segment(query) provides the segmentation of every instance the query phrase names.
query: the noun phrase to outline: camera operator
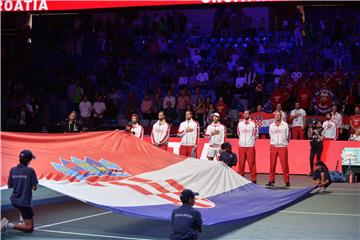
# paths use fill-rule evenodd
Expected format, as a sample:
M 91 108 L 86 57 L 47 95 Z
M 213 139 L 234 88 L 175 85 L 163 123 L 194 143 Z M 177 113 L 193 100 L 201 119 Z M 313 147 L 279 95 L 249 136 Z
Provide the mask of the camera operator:
M 311 176 L 313 175 L 314 163 L 314 158 L 316 154 L 317 160 L 318 163 L 321 159 L 321 155 L 323 150 L 323 138 L 324 140 L 323 134 L 322 136 L 323 130 L 322 123 L 319 121 L 314 121 L 312 131 L 310 145 L 311 146 L 310 153 L 310 172 L 309 176 Z
M 237 156 L 236 154 L 232 152 L 232 147 L 230 143 L 228 142 L 226 142 L 221 145 L 221 147 L 219 161 L 220 161 L 224 162 L 227 166 L 231 167 L 236 166 L 237 162 Z

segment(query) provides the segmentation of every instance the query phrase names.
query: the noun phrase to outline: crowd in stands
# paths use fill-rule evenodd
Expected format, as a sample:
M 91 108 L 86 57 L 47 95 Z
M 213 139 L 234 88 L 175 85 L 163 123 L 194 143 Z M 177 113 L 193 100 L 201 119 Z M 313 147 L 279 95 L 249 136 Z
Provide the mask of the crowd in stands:
M 75 110 L 89 129 L 97 129 L 101 124 L 116 125 L 129 121 L 132 113 L 138 113 L 141 119 L 154 120 L 160 110 L 164 111 L 167 121 L 175 127 L 184 119 L 185 110 L 191 110 L 202 128 L 210 124 L 212 113 L 217 112 L 221 115 L 221 121 L 231 128 L 239 116 L 239 112 L 249 109 L 255 111 L 260 104 L 261 111 L 272 112 L 280 105 L 283 111 L 289 115 L 297 102 L 307 115 L 325 115 L 314 107 L 314 97 L 317 90 L 325 88 L 332 92 L 330 105 L 336 104 L 338 113 L 344 116 L 355 115 L 355 106 L 360 103 L 360 15 L 355 19 L 329 18 L 314 22 L 303 21 L 300 14 L 284 22 L 281 27 L 267 29 L 264 18 L 255 24 L 250 16 L 244 15 L 239 8 L 219 8 L 215 13 L 213 31 L 205 36 L 200 34 L 181 12 L 168 12 L 164 15 L 156 13 L 139 12 L 125 16 L 119 14 L 115 21 L 110 18 L 105 22 L 86 14 L 73 17 L 46 19 L 48 26 L 42 23 L 41 30 L 33 29 L 33 45 L 27 47 L 26 56 L 31 56 L 32 62 L 25 61 L 20 65 L 9 55 L 6 69 L 4 75 L 2 110 L 6 125 L 15 124 L 39 129 L 43 125 L 61 122 L 69 111 Z M 328 101 L 331 96 L 324 96 L 324 101 Z

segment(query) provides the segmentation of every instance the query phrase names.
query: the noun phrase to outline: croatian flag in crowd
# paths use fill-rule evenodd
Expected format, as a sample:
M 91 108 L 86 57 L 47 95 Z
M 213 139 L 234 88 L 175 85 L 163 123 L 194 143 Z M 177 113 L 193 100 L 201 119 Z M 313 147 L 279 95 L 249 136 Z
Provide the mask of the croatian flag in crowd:
M 10 168 L 17 165 L 19 152 L 23 149 L 31 149 L 37 158 L 30 163 L 37 173 L 40 184 L 53 190 L 93 205 L 119 213 L 156 219 L 170 220 L 172 210 L 181 204 L 179 197 L 180 192 L 187 187 L 200 194 L 196 199 L 195 207 L 202 213 L 204 224 L 209 225 L 261 216 L 281 209 L 308 196 L 313 188 L 307 188 L 295 190 L 279 191 L 266 189 L 250 182 L 220 162 L 195 159 L 176 155 L 154 147 L 150 144 L 124 132 L 118 131 L 111 132 L 94 132 L 75 134 L 50 134 L 16 133 L 2 132 L 2 173 L 1 186 L 5 188 Z

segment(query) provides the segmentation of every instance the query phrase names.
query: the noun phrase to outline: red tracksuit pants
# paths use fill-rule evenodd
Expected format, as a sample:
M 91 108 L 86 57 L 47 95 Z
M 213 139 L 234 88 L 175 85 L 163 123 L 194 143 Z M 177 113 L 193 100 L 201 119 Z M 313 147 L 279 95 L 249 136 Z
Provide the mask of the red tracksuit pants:
M 246 160 L 248 161 L 249 171 L 250 171 L 251 181 L 256 181 L 256 177 L 257 173 L 256 168 L 256 164 L 255 157 L 256 159 L 255 147 L 239 147 L 238 156 L 239 154 L 239 164 L 238 173 L 242 176 L 244 176 L 245 172 L 245 164 Z
M 187 146 L 181 145 L 179 150 L 179 154 L 183 156 L 191 157 L 195 157 L 196 159 L 196 151 L 192 150 L 194 149 L 194 146 Z M 195 153 L 195 156 L 193 156 L 193 153 Z
M 299 126 L 295 126 L 297 127 L 292 127 L 292 139 L 305 139 L 305 136 L 303 128 Z
M 168 147 L 168 144 L 164 144 L 157 147 L 161 149 L 162 149 L 166 151 L 167 151 Z
M 270 149 L 270 165 L 269 182 L 275 182 L 275 176 L 277 160 L 277 157 L 279 157 L 283 172 L 284 181 L 285 183 L 289 183 L 289 174 L 288 155 L 288 151 L 287 147 L 277 147 L 271 146 Z

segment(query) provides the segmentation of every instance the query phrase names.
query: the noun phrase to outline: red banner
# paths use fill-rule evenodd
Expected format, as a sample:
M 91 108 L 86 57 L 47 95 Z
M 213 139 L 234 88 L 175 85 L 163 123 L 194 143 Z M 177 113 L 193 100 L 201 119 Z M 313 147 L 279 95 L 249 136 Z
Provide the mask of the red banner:
M 308 174 L 310 171 L 309 161 L 310 149 L 310 145 L 309 140 L 291 140 L 288 147 L 290 174 Z M 339 167 L 337 169 L 341 171 L 341 155 L 344 148 L 349 147 L 359 147 L 359 143 L 350 141 L 325 141 L 324 144 L 322 156 L 322 160 L 327 164 L 330 170 L 335 170 L 337 162 Z M 270 166 L 270 144 L 268 139 L 258 139 L 256 142 L 256 157 L 257 173 L 268 173 Z M 206 156 L 208 147 L 206 139 L 200 139 L 197 151 L 197 158 L 206 159 Z M 180 138 L 169 138 L 169 151 L 179 154 Z M 226 140 L 232 144 L 232 150 L 236 153 L 238 153 L 238 139 L 228 139 Z M 277 168 L 277 173 L 282 173 L 281 166 L 278 161 Z M 149 137 L 145 137 L 144 140 L 150 142 L 152 141 Z M 246 170 L 248 173 L 248 167 L 246 163 Z M 232 168 L 237 171 L 237 166 Z
M 124 1 L 120 0 L 105 0 L 101 1 L 97 0 L 80 0 L 76 1 L 70 0 L 1 0 L 1 11 L 47 11 L 70 10 L 92 9 L 109 8 L 133 7 L 160 6 L 178 5 L 203 4 L 211 5 L 225 3 L 231 3 L 238 4 L 245 3 L 274 2 L 279 2 L 283 0 L 280 0 L 222 0 L 163 0 L 152 1 L 134 0 L 130 1 L 126 0 Z

